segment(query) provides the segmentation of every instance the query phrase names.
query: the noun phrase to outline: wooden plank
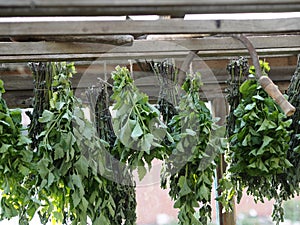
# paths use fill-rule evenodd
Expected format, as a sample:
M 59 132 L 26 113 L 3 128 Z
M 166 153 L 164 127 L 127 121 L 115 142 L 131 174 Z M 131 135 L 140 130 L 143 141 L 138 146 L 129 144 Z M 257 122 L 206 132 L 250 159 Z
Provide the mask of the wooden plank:
M 299 3 L 299 0 L 284 0 L 286 1 L 278 0 L 267 0 L 263 1 L 257 0 L 200 0 L 202 1 L 196 0 L 162 0 L 158 1 L 154 0 L 142 0 L 144 1 L 136 0 L 86 0 L 85 1 L 79 0 L 67 0 L 63 1 L 57 0 L 8 0 L 10 1 L 0 0 L 0 6 L 11 7 L 36 6 L 58 6 L 62 7 L 75 6 L 146 6 L 153 5 L 151 6 L 172 5 L 208 5 L 215 4 L 213 5 L 236 4 L 242 5 L 255 4 L 259 5 L 266 4 L 280 4 L 284 3 L 286 4 Z
M 67 54 L 73 54 L 101 53 L 136 53 L 143 52 L 141 53 L 152 52 L 179 52 L 181 51 L 186 52 L 187 50 L 194 51 L 233 50 L 238 50 L 245 49 L 244 45 L 234 38 L 228 37 L 206 37 L 204 38 L 178 39 L 179 40 L 161 40 L 158 38 L 154 40 L 136 40 L 130 45 L 123 45 L 120 47 L 110 44 L 106 44 L 100 41 L 97 43 L 85 43 L 81 42 L 77 43 L 71 42 L 12 42 L 0 42 L 0 55 L 28 55 Z M 271 36 L 250 36 L 248 37 L 256 49 L 296 48 L 300 46 L 300 35 L 273 35 Z M 68 39 L 68 37 L 54 37 L 52 36 L 48 38 L 59 40 Z M 75 37 L 69 37 L 72 39 Z
M 238 41 L 230 37 L 210 37 L 204 38 L 162 41 L 156 40 L 135 40 L 131 46 L 125 45 L 117 47 L 113 45 L 93 43 L 66 43 L 44 42 L 0 42 L 0 62 L 16 62 L 39 61 L 84 60 L 112 60 L 121 59 L 125 60 L 132 59 L 148 59 L 171 58 L 184 58 L 188 55 L 189 51 L 197 51 L 200 57 L 248 55 L 247 51 L 243 45 Z M 250 36 L 249 39 L 253 44 L 261 56 L 267 55 L 286 54 L 298 54 L 300 50 L 300 35 L 280 35 L 276 36 Z
M 63 42 L 71 42 L 76 43 L 80 42 L 89 43 L 98 43 L 114 45 L 129 45 L 133 43 L 134 37 L 131 35 L 104 35 L 100 36 L 22 36 L 10 37 L 11 40 L 15 42 L 28 42 L 32 41 L 36 42 L 38 41 Z
M 81 20 L 75 21 L 69 18 L 58 18 L 53 21 L 50 19 L 39 21 L 33 18 L 23 19 L 25 18 L 0 18 L 0 36 L 31 36 L 40 35 L 45 36 L 76 35 L 104 35 L 111 34 L 115 35 L 122 34 L 137 34 L 141 35 L 148 34 L 199 34 L 208 33 L 213 34 L 248 33 L 271 33 L 282 32 L 286 33 L 291 32 L 298 32 L 300 29 L 300 16 L 295 16 L 291 18 L 279 19 L 268 19 L 234 20 L 230 19 L 226 20 L 192 20 L 174 19 L 164 20 L 142 21 L 127 20 L 125 21 L 101 21 L 101 19 L 96 18 L 93 20 Z
M 205 0 L 200 1 L 194 0 L 162 0 L 164 1 L 146 0 L 141 1 L 139 0 L 116 0 L 112 1 L 106 0 L 88 0 L 84 1 L 78 0 L 67 0 L 63 1 L 55 0 L 8 0 L 10 1 L 0 0 L 0 16 L 42 16 L 75 15 L 97 16 L 102 15 L 144 15 L 149 14 L 172 15 L 183 15 L 189 13 L 222 13 L 245 12 L 275 12 L 298 11 L 300 8 L 299 0 L 288 0 L 284 1 L 278 0 L 265 0 L 267 1 L 251 0 L 248 1 L 244 0 L 211 0 L 213 1 Z
M 99 54 L 95 53 L 85 54 L 64 54 L 42 55 L 25 55 L 3 56 L 0 55 L 0 63 L 28 62 L 30 61 L 34 62 L 45 61 L 100 61 L 106 60 L 109 61 L 122 60 L 124 61 L 140 59 L 143 60 L 155 60 L 168 58 L 172 58 L 184 60 L 188 56 L 189 52 L 156 52 L 122 53 L 111 53 Z M 226 51 L 201 51 L 196 54 L 202 59 L 227 59 L 238 56 L 243 56 L 247 57 L 249 55 L 247 50 L 230 50 Z M 257 50 L 260 57 L 285 56 L 294 56 L 300 53 L 300 48 L 280 48 L 276 49 L 261 49 Z

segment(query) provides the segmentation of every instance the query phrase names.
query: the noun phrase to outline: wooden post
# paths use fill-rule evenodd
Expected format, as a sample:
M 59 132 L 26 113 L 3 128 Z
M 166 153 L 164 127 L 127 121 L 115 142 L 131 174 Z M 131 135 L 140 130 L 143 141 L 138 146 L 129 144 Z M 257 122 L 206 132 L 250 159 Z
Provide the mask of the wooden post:
M 214 117 L 219 117 L 220 119 L 218 123 L 220 125 L 224 125 L 226 121 L 226 117 L 228 113 L 228 105 L 224 98 L 215 98 L 212 102 L 212 112 Z M 235 219 L 235 211 L 234 211 L 230 213 L 222 213 L 223 209 L 222 205 L 218 202 L 217 203 L 217 218 L 219 218 L 219 222 L 218 220 L 217 223 L 219 225 L 234 225 L 236 224 Z M 224 155 L 222 155 L 220 162 L 220 163 L 217 168 L 217 185 L 220 178 L 222 178 L 223 174 L 224 173 L 226 168 L 226 164 L 224 160 Z M 220 195 L 220 192 L 216 193 Z

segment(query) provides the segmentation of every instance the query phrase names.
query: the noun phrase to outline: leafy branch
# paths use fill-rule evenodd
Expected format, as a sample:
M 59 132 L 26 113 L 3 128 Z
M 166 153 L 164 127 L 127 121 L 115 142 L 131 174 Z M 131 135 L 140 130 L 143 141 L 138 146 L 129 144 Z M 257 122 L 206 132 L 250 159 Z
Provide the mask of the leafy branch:
M 112 174 L 109 178 L 107 175 L 107 189 L 112 196 L 116 205 L 114 216 L 110 216 L 110 223 L 113 225 L 118 225 L 122 224 L 127 225 L 132 225 L 136 223 L 136 206 L 135 185 L 133 181 L 132 175 L 126 165 L 119 162 L 121 156 L 116 152 L 118 151 L 112 152 L 115 147 L 116 139 L 112 125 L 112 117 L 109 108 L 109 97 L 106 84 L 101 84 L 99 88 L 92 87 L 86 91 L 92 111 L 92 118 L 94 118 L 99 137 L 103 140 L 107 141 L 111 145 L 107 148 L 109 153 L 106 158 L 108 169 L 112 170 Z M 122 176 L 123 173 L 126 176 Z
M 129 70 L 125 68 L 116 67 L 116 71 L 111 74 L 114 81 L 113 90 L 113 94 L 111 97 L 115 102 L 113 109 L 116 110 L 116 115 L 113 119 L 113 126 L 117 139 L 118 145 L 115 149 L 116 153 L 121 156 L 120 160 L 129 164 L 132 170 L 138 168 L 139 178 L 142 179 L 146 173 L 145 164 L 147 164 L 150 169 L 151 167 L 151 163 L 154 158 L 163 160 L 166 150 L 162 144 L 165 137 L 168 137 L 172 141 L 171 137 L 167 131 L 167 127 L 160 119 L 160 112 L 152 105 L 148 101 L 148 96 L 145 94 L 140 92 L 134 84 L 133 79 L 131 78 Z
M 255 200 L 263 202 L 265 197 L 268 199 L 275 199 L 275 202 L 272 216 L 274 221 L 278 224 L 283 218 L 282 200 L 284 200 L 282 193 L 283 189 L 280 177 L 286 170 L 292 166 L 287 157 L 291 132 L 289 130 L 292 121 L 286 118 L 284 114 L 276 104 L 272 98 L 265 92 L 254 77 L 250 75 L 250 79 L 246 80 L 239 88 L 241 99 L 237 107 L 234 109 L 233 114 L 236 118 L 233 134 L 229 138 L 229 150 L 227 151 L 228 169 L 227 173 L 221 183 L 222 196 L 219 199 L 227 210 L 231 208 L 227 204 L 237 193 L 237 201 L 239 202 L 242 196 L 242 191 L 247 187 L 247 193 L 253 196 Z M 263 72 L 265 75 L 270 69 L 267 63 L 260 61 Z M 250 67 L 250 73 L 254 72 L 253 67 Z
M 199 89 L 202 84 L 200 74 L 188 75 L 182 88 L 185 92 L 180 101 L 178 111 L 178 115 L 174 115 L 168 126 L 172 127 L 173 132 L 171 134 L 175 142 L 170 146 L 171 153 L 164 165 L 161 184 L 162 188 L 166 188 L 168 184 L 170 188 L 169 195 L 175 202 L 174 207 L 179 209 L 179 224 L 184 225 L 197 224 L 202 225 L 207 224 L 209 219 L 211 219 L 211 207 L 210 203 L 212 186 L 217 157 L 219 154 L 214 147 L 214 143 L 209 141 L 212 134 L 212 127 L 213 121 L 209 110 L 199 96 Z M 196 208 L 199 208 L 199 218 L 196 217 Z
M 22 134 L 27 130 L 23 128 L 21 119 L 21 110 L 17 109 L 10 110 L 7 106 L 5 101 L 2 97 L 2 95 L 5 91 L 3 81 L 0 79 L 0 177 L 1 199 L 0 205 L 1 209 L 0 216 L 0 220 L 13 218 L 11 217 L 19 216 L 19 224 L 23 225 L 27 225 L 34 215 L 34 211 L 38 205 L 38 200 L 33 196 L 31 194 L 30 190 L 34 177 L 31 177 L 31 172 L 35 170 L 34 165 L 32 165 L 33 152 L 30 150 L 29 145 L 31 144 L 31 140 Z
M 42 224 L 46 224 L 50 220 L 55 223 L 70 224 L 86 224 L 89 217 L 94 224 L 110 224 L 109 217 L 114 215 L 115 204 L 112 197 L 107 190 L 105 185 L 106 181 L 102 176 L 107 172 L 105 169 L 105 160 L 103 157 L 107 143 L 97 137 L 97 134 L 91 123 L 85 119 L 80 101 L 75 97 L 71 88 L 71 84 L 70 79 L 75 72 L 75 68 L 73 64 L 59 63 L 51 63 L 50 70 L 53 79 L 51 85 L 49 102 L 50 106 L 49 110 L 45 110 L 39 120 L 43 125 L 44 130 L 39 135 L 39 143 L 38 148 L 34 156 L 34 163 L 37 169 L 38 173 L 35 179 L 36 193 L 41 204 L 36 209 L 40 216 Z

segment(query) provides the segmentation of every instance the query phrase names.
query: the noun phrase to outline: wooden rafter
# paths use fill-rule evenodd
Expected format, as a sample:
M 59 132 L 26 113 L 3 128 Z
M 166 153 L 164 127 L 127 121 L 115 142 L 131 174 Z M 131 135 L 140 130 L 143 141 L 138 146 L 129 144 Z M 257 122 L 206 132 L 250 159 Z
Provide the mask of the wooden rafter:
M 201 13 L 225 13 L 248 12 L 283 12 L 300 11 L 300 0 L 288 0 L 284 1 L 276 0 L 266 0 L 262 1 L 258 0 L 185 0 L 163 0 L 159 1 L 153 0 L 116 0 L 112 1 L 108 0 L 84 0 L 67 0 L 63 1 L 57 0 L 8 0 L 10 1 L 0 0 L 0 16 L 65 16 L 84 15 L 88 16 L 137 15 L 146 15 L 151 14 L 168 15 L 181 16 L 190 13 L 190 14 Z
M 299 32 L 300 28 L 300 16 L 295 16 L 291 18 L 281 19 L 261 19 L 239 20 L 234 19 L 218 20 L 190 20 L 176 19 L 145 21 L 126 20 L 124 21 L 103 21 L 97 17 L 92 20 L 83 19 L 73 20 L 69 18 L 56 18 L 55 20 L 51 18 L 40 20 L 33 18 L 0 18 L 0 36 L 39 36 L 39 35 L 46 36 L 89 35 L 105 35 L 110 34 L 114 35 L 121 34 L 134 34 L 138 35 L 151 34 L 203 34 L 207 33 L 212 34 L 249 33 L 274 33 L 282 32 L 286 33 L 293 32 Z
M 48 42 L 0 42 L 0 62 L 44 61 L 59 60 L 91 60 L 100 59 L 104 60 L 131 59 L 173 58 L 186 57 L 189 51 L 196 51 L 200 57 L 227 56 L 248 55 L 247 51 L 243 45 L 238 41 L 230 37 L 207 37 L 203 38 L 198 38 L 175 40 L 136 40 L 130 45 L 117 46 L 108 44 L 90 43 Z M 250 36 L 249 38 L 261 56 L 270 55 L 295 54 L 300 53 L 300 35 L 274 35 L 272 36 Z

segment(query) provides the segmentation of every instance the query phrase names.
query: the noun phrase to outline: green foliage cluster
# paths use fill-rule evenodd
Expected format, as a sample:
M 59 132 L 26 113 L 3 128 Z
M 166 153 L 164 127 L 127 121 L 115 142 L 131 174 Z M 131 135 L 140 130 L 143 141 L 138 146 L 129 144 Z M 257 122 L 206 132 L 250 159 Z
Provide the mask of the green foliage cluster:
M 114 81 L 113 88 L 113 94 L 111 97 L 115 102 L 113 110 L 116 110 L 116 117 L 113 118 L 113 125 L 115 133 L 118 139 L 115 150 L 120 157 L 121 162 L 127 162 L 132 170 L 137 168 L 140 180 L 146 175 L 146 163 L 150 169 L 151 167 L 151 163 L 153 159 L 164 159 L 166 149 L 162 144 L 165 137 L 168 137 L 171 142 L 172 138 L 167 131 L 167 126 L 161 121 L 159 110 L 149 103 L 147 95 L 139 91 L 135 85 L 128 69 L 124 67 L 116 67 L 116 71 L 111 74 Z
M 162 187 L 165 188 L 169 185 L 170 189 L 169 194 L 171 198 L 175 201 L 174 207 L 179 209 L 179 213 L 178 218 L 181 225 L 206 225 L 211 217 L 211 207 L 210 203 L 211 197 L 211 192 L 217 156 L 216 149 L 209 147 L 209 140 L 211 136 L 213 121 L 209 110 L 199 96 L 199 91 L 202 84 L 200 74 L 194 74 L 188 76 L 182 88 L 185 92 L 180 101 L 178 109 L 178 115 L 173 116 L 169 124 L 172 129 L 171 135 L 175 141 L 170 145 L 171 153 L 165 163 L 164 167 L 164 171 L 162 175 Z M 196 216 L 196 209 L 199 208 L 198 216 Z
M 112 98 L 115 102 L 114 107 L 116 111 L 116 115 L 113 119 L 113 126 L 117 139 L 115 149 L 112 153 L 114 155 L 119 155 L 121 160 L 131 166 L 131 169 L 138 169 L 139 178 L 142 179 L 146 173 L 145 164 L 151 167 L 151 163 L 154 158 L 163 160 L 164 164 L 164 168 L 162 176 L 162 188 L 169 186 L 170 190 L 169 194 L 175 202 L 174 207 L 180 210 L 178 217 L 180 224 L 192 225 L 206 225 L 211 217 L 211 205 L 210 207 L 212 185 L 218 152 L 215 147 L 220 140 L 210 140 L 213 130 L 212 126 L 213 122 L 210 112 L 203 101 L 200 100 L 199 91 L 202 84 L 199 74 L 187 76 L 187 79 L 182 88 L 186 93 L 182 98 L 177 109 L 173 105 L 167 104 L 166 99 L 172 99 L 172 97 L 161 94 L 158 106 L 159 110 L 153 106 L 148 101 L 148 96 L 138 91 L 127 68 L 123 68 L 117 67 L 115 72 L 111 74 L 114 81 Z M 157 70 L 159 65 L 155 65 L 156 73 L 160 74 L 167 71 Z M 199 212 L 200 216 L 196 216 L 196 208 L 199 208 Z M 167 127 L 162 121 L 168 123 Z M 160 82 L 165 85 L 164 81 Z
M 51 71 L 53 78 L 51 86 L 52 90 L 50 100 L 50 109 L 43 112 L 42 117 L 39 118 L 39 122 L 44 124 L 44 130 L 39 134 L 40 141 L 35 156 L 35 164 L 38 172 L 35 186 L 38 198 L 42 202 L 38 209 L 42 223 L 46 224 L 50 218 L 53 222 L 57 222 L 67 224 L 71 221 L 72 224 L 87 224 L 87 216 L 92 220 L 93 224 L 109 224 L 109 216 L 114 214 L 115 204 L 112 197 L 106 188 L 106 179 L 102 176 L 105 172 L 105 160 L 103 156 L 107 143 L 98 138 L 96 131 L 91 123 L 85 119 L 81 104 L 75 96 L 71 87 L 70 79 L 75 72 L 75 68 L 73 64 L 59 63 L 51 63 Z
M 236 119 L 233 132 L 229 137 L 229 149 L 227 152 L 228 172 L 224 178 L 220 183 L 220 187 L 223 192 L 219 199 L 227 210 L 232 207 L 228 204 L 237 193 L 238 203 L 242 196 L 242 191 L 247 188 L 247 193 L 253 196 L 256 201 L 264 202 L 264 198 L 275 200 L 272 217 L 277 224 L 283 220 L 283 214 L 282 201 L 286 199 L 284 187 L 282 181 L 282 176 L 292 165 L 287 158 L 291 133 L 289 128 L 293 120 L 287 118 L 271 97 L 264 91 L 253 75 L 238 88 L 241 94 L 241 100 L 234 110 L 233 113 Z M 260 61 L 262 69 L 265 75 L 270 69 L 267 63 Z M 250 67 L 250 73 L 255 73 L 254 69 Z
M 5 101 L 2 96 L 5 91 L 3 84 L 3 81 L 0 81 L 0 176 L 1 200 L 0 205 L 1 209 L 0 216 L 0 220 L 9 219 L 16 216 L 20 216 L 20 224 L 25 224 L 34 216 L 34 208 L 37 204 L 37 199 L 32 196 L 30 190 L 31 184 L 33 177 L 31 177 L 31 171 L 34 170 L 34 165 L 32 165 L 33 152 L 29 149 L 28 145 L 32 142 L 22 133 L 27 131 L 21 125 L 21 110 L 17 109 L 10 110 L 7 106 Z
M 200 99 L 199 90 L 202 84 L 200 74 L 189 74 L 182 87 L 183 94 L 178 105 L 170 104 L 169 100 L 176 102 L 176 92 L 170 93 L 163 87 L 157 108 L 149 103 L 148 96 L 138 90 L 128 69 L 119 67 L 112 73 L 113 82 L 113 94 L 111 98 L 116 115 L 113 119 L 109 111 L 109 97 L 105 86 L 97 93 L 90 93 L 96 128 L 85 118 L 81 101 L 74 96 L 70 79 L 76 71 L 73 64 L 61 63 L 50 63 L 31 66 L 35 75 L 36 83 L 34 110 L 30 116 L 32 120 L 29 129 L 24 129 L 21 124 L 21 111 L 17 109 L 9 110 L 2 96 L 4 92 L 3 81 L 0 82 L 0 186 L 2 192 L 0 204 L 0 219 L 8 219 L 19 215 L 21 225 L 27 225 L 37 212 L 43 225 L 48 222 L 77 225 L 86 225 L 89 217 L 93 225 L 117 225 L 121 224 L 132 225 L 136 223 L 136 210 L 135 186 L 131 172 L 137 168 L 140 181 L 145 176 L 154 159 L 163 160 L 163 166 L 161 184 L 162 188 L 170 188 L 169 195 L 175 202 L 174 207 L 179 209 L 178 219 L 180 225 L 207 225 L 211 216 L 211 193 L 215 171 L 221 153 L 226 148 L 227 171 L 220 183 L 221 196 L 217 198 L 227 211 L 231 209 L 231 202 L 236 194 L 239 202 L 244 189 L 258 201 L 274 199 L 273 219 L 277 224 L 283 220 L 283 211 L 282 202 L 299 192 L 299 123 L 297 117 L 287 118 L 281 110 L 262 88 L 255 77 L 255 68 L 250 67 L 251 74 L 245 82 L 248 66 L 246 59 L 240 58 L 228 67 L 231 77 L 228 90 L 228 101 L 231 106 L 226 132 L 228 142 L 222 137 L 226 130 L 217 126 L 204 102 Z M 299 108 L 300 79 L 297 72 L 294 76 L 288 92 L 292 104 Z M 162 64 L 153 67 L 164 87 L 170 85 L 166 80 L 169 72 L 176 77 L 177 72 Z M 264 76 L 270 69 L 269 64 L 260 61 Z
M 287 159 L 292 163 L 293 167 L 288 168 L 284 177 L 282 177 L 282 180 L 285 185 L 285 190 L 288 196 L 292 196 L 297 193 L 299 196 L 300 190 L 299 184 L 300 182 L 300 125 L 299 121 L 300 113 L 300 55 L 299 55 L 296 69 L 293 75 L 289 86 L 287 92 L 289 102 L 293 105 L 296 109 L 295 113 L 291 116 L 292 122 L 290 129 L 293 133 L 291 135 L 291 140 L 289 144 L 289 150 L 287 155 Z
M 106 160 L 103 153 L 109 144 L 100 138 L 92 124 L 85 118 L 81 103 L 74 95 L 71 85 L 70 79 L 75 72 L 74 64 L 58 63 L 47 63 L 46 68 L 52 79 L 47 80 L 51 83 L 47 84 L 48 109 L 44 110 L 38 121 L 34 121 L 34 125 L 38 125 L 39 133 L 35 132 L 28 135 L 34 135 L 34 146 L 22 129 L 21 120 L 21 111 L 8 109 L 2 97 L 4 90 L 2 80 L 0 84 L 1 94 L 0 98 L 1 108 L 1 157 L 2 163 L 0 168 L 2 197 L 1 202 L 1 219 L 9 219 L 15 216 L 20 216 L 19 224 L 27 225 L 37 212 L 43 225 L 49 222 L 61 224 L 87 224 L 88 217 L 94 224 L 110 224 L 110 218 L 115 216 L 116 205 L 106 185 L 107 181 L 104 175 L 111 172 L 106 170 Z M 38 95 L 36 101 L 41 103 L 46 95 Z M 35 115 L 30 117 L 37 119 Z
M 99 88 L 90 88 L 87 93 L 92 111 L 91 115 L 95 122 L 99 137 L 109 143 L 109 147 L 107 147 L 108 154 L 106 156 L 106 167 L 112 171 L 111 176 L 106 176 L 108 179 L 106 185 L 107 185 L 107 189 L 113 198 L 116 206 L 114 216 L 110 216 L 109 220 L 112 225 L 118 225 L 122 224 L 127 225 L 132 225 L 136 223 L 136 200 L 135 185 L 129 169 L 126 164 L 120 162 L 120 156 L 117 151 L 112 151 L 115 147 L 116 139 L 112 125 L 112 117 L 109 108 L 109 96 L 106 84 L 101 84 Z

